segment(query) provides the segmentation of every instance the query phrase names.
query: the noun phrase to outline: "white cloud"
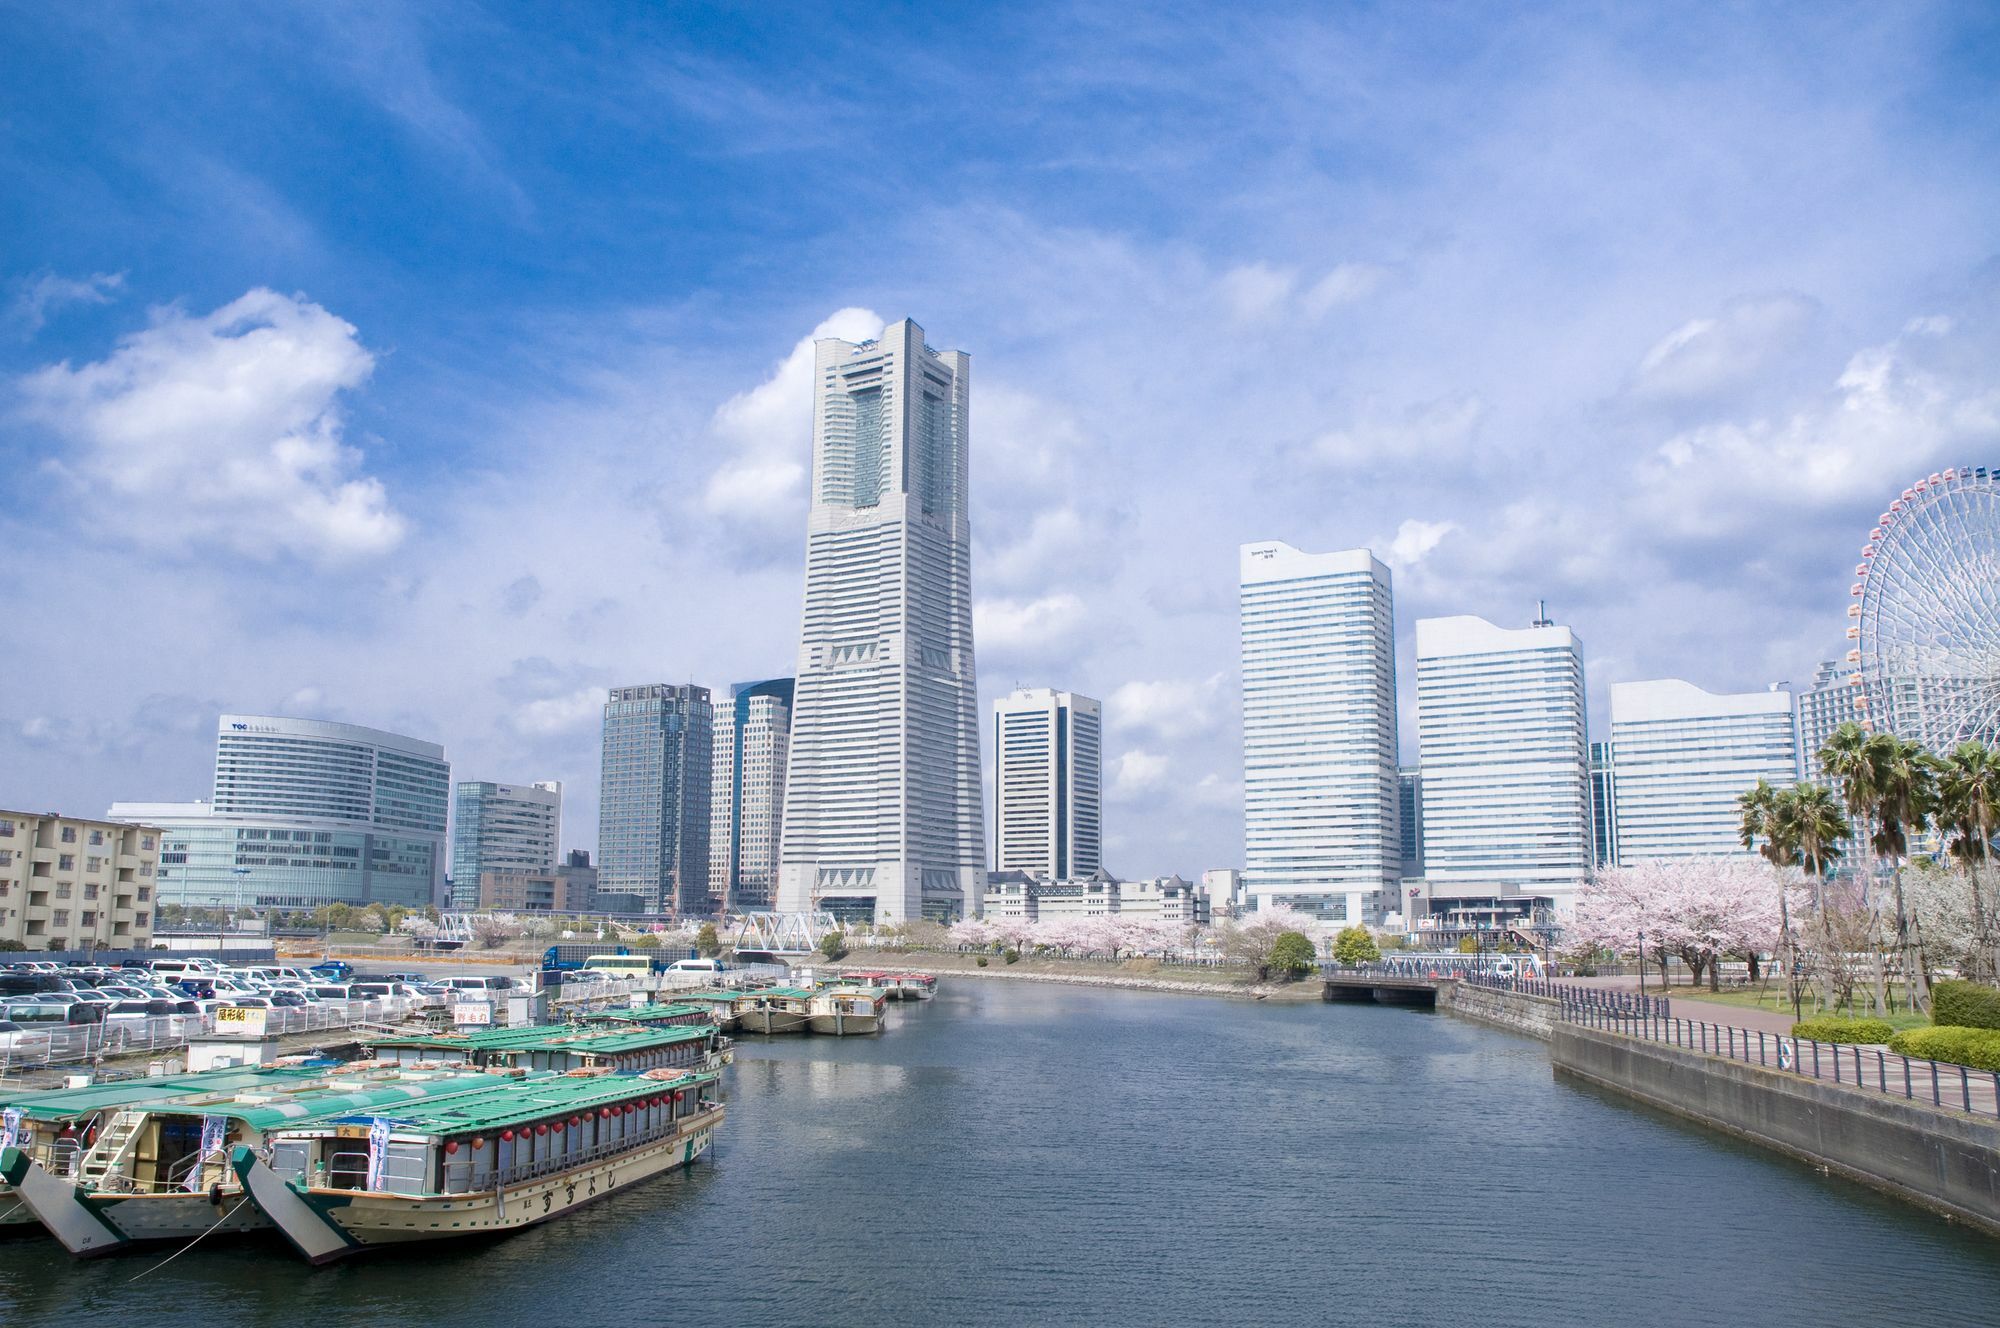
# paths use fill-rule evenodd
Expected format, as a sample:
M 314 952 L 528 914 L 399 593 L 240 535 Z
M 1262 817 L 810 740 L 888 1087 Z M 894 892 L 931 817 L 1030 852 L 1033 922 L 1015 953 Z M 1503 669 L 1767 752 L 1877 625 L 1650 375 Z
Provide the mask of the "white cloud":
M 1345 262 L 1336 266 L 1300 296 L 1300 306 L 1307 315 L 1314 318 L 1322 317 L 1334 308 L 1363 301 L 1387 284 L 1390 274 L 1387 268 L 1368 263 Z
M 110 303 L 124 287 L 124 273 L 95 273 L 80 279 L 66 278 L 53 273 L 44 273 L 32 280 L 23 284 L 11 310 L 11 319 L 30 337 L 45 325 L 51 313 L 65 306 L 75 304 L 101 305 Z
M 1309 457 L 1325 465 L 1341 468 L 1380 467 L 1393 464 L 1450 461 L 1464 456 L 1488 413 L 1487 403 L 1473 393 L 1457 393 L 1386 414 L 1371 413 L 1347 428 L 1330 431 L 1317 438 L 1308 448 Z
M 171 308 L 155 310 L 151 327 L 127 337 L 107 359 L 73 368 L 67 361 L 32 373 L 21 383 L 28 417 L 47 426 L 69 445 L 58 467 L 83 493 L 106 488 L 121 500 L 105 529 L 157 548 L 215 544 L 258 559 L 286 553 L 330 561 L 380 554 L 398 544 L 406 529 L 379 479 L 357 474 L 362 454 L 345 443 L 338 395 L 365 382 L 375 362 L 351 325 L 308 300 L 259 288 L 204 317 Z
M 880 336 L 886 322 L 872 311 L 851 306 L 835 312 L 799 341 L 760 384 L 728 399 L 715 411 L 710 434 L 730 455 L 711 475 L 703 497 L 711 515 L 761 525 L 780 515 L 788 523 L 804 494 L 811 449 L 814 341 L 825 337 L 861 342 Z
M 1044 655 L 1068 647 L 1064 638 L 1081 628 L 1087 613 L 1083 600 L 1074 593 L 1060 592 L 1033 599 L 986 599 L 974 601 L 974 635 L 978 651 L 999 655 L 1032 654 Z
M 1819 304 L 1803 295 L 1784 292 L 1767 295 L 1741 297 L 1728 303 L 1717 315 L 1688 321 L 1653 346 L 1639 364 L 1633 390 L 1641 397 L 1665 400 L 1688 400 L 1712 397 L 1755 381 L 1771 363 L 1800 343 L 1820 313 Z
M 1169 786 L 1173 765 L 1166 756 L 1134 748 L 1121 754 L 1113 762 L 1113 769 L 1108 791 L 1113 801 L 1129 801 L 1161 792 Z
M 587 687 L 556 697 L 538 699 L 519 705 L 508 720 L 515 731 L 528 736 L 547 736 L 575 732 L 601 720 L 606 689 L 601 687 Z
M 1225 717 L 1227 673 L 1218 672 L 1204 679 L 1173 679 L 1126 682 L 1113 690 L 1107 704 L 1109 722 L 1114 729 L 1149 732 L 1169 742 L 1215 731 Z
M 1296 282 L 1296 273 L 1289 269 L 1281 269 L 1259 262 L 1228 269 L 1219 280 L 1222 296 L 1232 318 L 1239 323 L 1254 322 L 1277 313 L 1288 300 Z
M 1413 568 L 1432 552 L 1444 538 L 1457 528 L 1456 523 L 1449 521 L 1430 522 L 1412 518 L 1402 522 L 1393 538 L 1387 545 L 1387 561 L 1394 567 L 1400 569 Z
M 1083 571 L 1099 577 L 1107 573 L 1112 555 L 1113 518 L 1102 516 L 1088 518 L 1069 505 L 1044 509 L 1033 516 L 1024 530 L 1003 520 L 982 523 L 981 550 L 974 567 L 981 584 L 1005 589 L 1040 588 Z M 983 546 L 998 528 L 1002 541 L 988 551 Z

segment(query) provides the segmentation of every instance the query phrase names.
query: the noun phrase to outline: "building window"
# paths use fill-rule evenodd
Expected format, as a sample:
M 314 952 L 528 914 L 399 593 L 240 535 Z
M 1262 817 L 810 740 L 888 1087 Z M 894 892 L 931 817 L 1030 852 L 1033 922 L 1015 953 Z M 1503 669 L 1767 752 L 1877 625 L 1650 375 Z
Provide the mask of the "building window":
M 93 900 L 97 898 L 99 889 L 98 885 L 94 883 L 86 883 L 84 887 L 84 898 L 87 900 Z
M 71 897 L 72 891 L 72 884 L 68 882 L 58 882 L 55 889 L 55 894 L 57 898 L 67 898 Z
M 90 831 L 88 843 L 92 846 L 102 846 L 104 842 L 104 836 L 101 830 L 94 829 Z
M 72 844 L 76 842 L 76 829 L 72 826 L 63 826 L 60 831 L 60 842 L 68 844 Z
M 142 851 L 151 851 L 155 845 L 154 837 L 150 835 L 141 836 L 140 845 Z
M 138 902 L 148 902 L 150 898 L 150 887 L 139 887 L 136 895 Z
M 10 819 L 0 819 L 0 837 L 13 837 L 15 834 L 15 822 Z
M 13 851 L 10 849 L 0 849 L 0 866 L 6 866 L 11 865 L 13 858 Z
M 96 856 L 91 856 L 86 859 L 86 871 L 92 873 L 101 871 L 103 867 L 104 859 Z
M 149 914 L 145 912 L 141 912 L 135 915 L 135 925 L 141 928 L 148 926 Z
M 74 855 L 64 854 L 59 856 L 58 869 L 65 871 L 73 870 L 75 865 L 75 859 Z
M 69 923 L 69 910 L 65 909 L 54 910 L 52 924 L 59 928 L 67 927 Z
M 81 914 L 80 921 L 80 926 L 86 929 L 95 929 L 97 915 L 95 912 L 87 911 Z

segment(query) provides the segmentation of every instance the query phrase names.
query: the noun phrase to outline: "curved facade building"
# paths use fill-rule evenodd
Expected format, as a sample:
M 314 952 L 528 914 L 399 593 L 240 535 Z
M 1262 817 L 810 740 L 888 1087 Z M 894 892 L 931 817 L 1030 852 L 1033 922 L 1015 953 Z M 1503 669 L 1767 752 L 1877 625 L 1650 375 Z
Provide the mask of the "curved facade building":
M 282 717 L 225 714 L 219 721 L 213 802 L 114 804 L 109 817 L 161 827 L 160 902 L 199 907 L 309 909 L 333 903 L 421 908 L 441 901 L 451 771 L 442 745 L 357 725 Z

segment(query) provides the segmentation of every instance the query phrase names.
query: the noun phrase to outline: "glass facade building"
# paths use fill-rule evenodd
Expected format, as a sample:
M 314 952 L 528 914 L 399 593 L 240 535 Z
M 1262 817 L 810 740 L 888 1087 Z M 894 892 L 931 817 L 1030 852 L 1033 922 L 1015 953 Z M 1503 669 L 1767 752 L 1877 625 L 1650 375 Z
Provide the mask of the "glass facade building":
M 1240 588 L 1245 820 L 1244 892 L 1258 910 L 1286 904 L 1330 922 L 1375 922 L 1393 905 L 1401 871 L 1396 683 L 1390 570 L 1365 550 L 1310 555 L 1281 542 L 1263 542 L 1240 549 Z
M 451 861 L 452 907 L 463 909 L 479 907 L 481 873 L 492 872 L 515 874 L 554 872 L 559 854 L 562 789 L 559 781 L 541 781 L 526 786 L 480 781 L 462 781 L 455 786 Z
M 451 769 L 441 745 L 356 725 L 281 717 L 224 715 L 219 723 L 212 803 L 115 803 L 110 819 L 156 825 L 162 830 L 159 902 L 192 906 L 306 910 L 333 903 L 423 908 L 441 901 Z
M 733 910 L 764 910 L 772 907 L 777 882 L 794 679 L 784 678 L 732 685 L 730 702 L 715 715 L 710 833 L 710 895 L 715 908 Z
M 1533 911 L 1533 901 L 1542 900 L 1565 912 L 1592 868 L 1583 668 L 1579 643 L 1569 628 L 1543 623 L 1523 629 L 1504 629 L 1475 616 L 1422 619 L 1416 625 L 1417 689 L 1425 873 L 1435 913 L 1440 900 L 1462 915 L 1483 911 L 1495 918 Z
M 968 409 L 970 356 L 930 348 L 919 325 L 903 319 L 867 343 L 827 339 L 816 342 L 811 507 L 808 515 L 806 576 L 781 841 L 778 906 L 785 911 L 820 909 L 857 921 L 951 920 L 977 910 L 983 897 L 985 852 L 970 578 Z
M 1594 869 L 1620 865 L 1617 853 L 1616 824 L 1615 776 L 1610 742 L 1590 742 L 1592 865 Z
M 1048 880 L 1090 876 L 1102 867 L 1101 704 L 1081 694 L 1042 689 L 1019 689 L 994 704 L 996 768 L 995 823 L 995 871 L 1019 870 Z
M 1740 841 L 1741 812 L 1737 799 L 1761 778 L 1781 787 L 1798 780 L 1798 744 L 1791 693 L 1778 689 L 1740 694 L 1712 694 L 1679 679 L 1614 684 L 1611 689 L 1611 745 L 1616 862 L 1628 866 L 1651 860 L 1700 856 L 1754 856 Z
M 692 685 L 655 684 L 611 689 L 604 709 L 597 888 L 604 893 L 637 896 L 649 911 L 700 915 L 709 909 L 710 829 L 714 721 L 709 689 Z

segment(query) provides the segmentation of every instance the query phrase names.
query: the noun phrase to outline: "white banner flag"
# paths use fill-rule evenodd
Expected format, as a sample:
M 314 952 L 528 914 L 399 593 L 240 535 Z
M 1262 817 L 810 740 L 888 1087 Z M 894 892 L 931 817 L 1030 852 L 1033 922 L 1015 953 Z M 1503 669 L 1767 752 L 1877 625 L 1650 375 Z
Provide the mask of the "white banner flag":
M 198 1191 L 202 1187 L 206 1165 L 223 1147 L 226 1137 L 228 1117 L 204 1114 L 199 1157 L 185 1181 L 185 1189 L 190 1192 Z
M 378 1118 L 372 1121 L 369 1132 L 370 1147 L 366 1188 L 371 1191 L 381 1190 L 386 1163 L 391 1131 L 390 1121 Z
M 9 1107 L 4 1112 L 4 1116 L 0 1116 L 0 1148 L 16 1147 L 19 1137 L 19 1128 L 22 1117 L 22 1109 Z

